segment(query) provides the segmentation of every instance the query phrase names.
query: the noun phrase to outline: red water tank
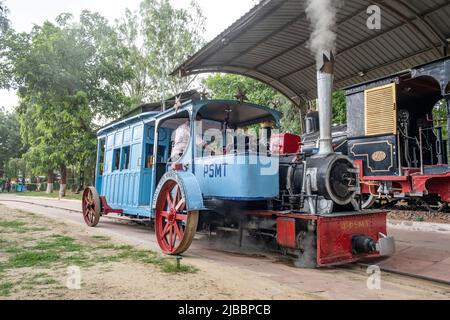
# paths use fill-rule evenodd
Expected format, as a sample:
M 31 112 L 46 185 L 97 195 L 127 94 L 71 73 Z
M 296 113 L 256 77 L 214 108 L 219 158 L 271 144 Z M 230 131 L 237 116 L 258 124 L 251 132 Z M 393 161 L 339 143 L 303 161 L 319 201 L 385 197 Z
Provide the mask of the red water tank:
M 301 142 L 301 138 L 300 136 L 288 133 L 282 133 L 280 134 L 272 134 L 270 142 L 270 150 L 272 154 L 282 154 L 280 155 L 298 153 L 300 149 Z

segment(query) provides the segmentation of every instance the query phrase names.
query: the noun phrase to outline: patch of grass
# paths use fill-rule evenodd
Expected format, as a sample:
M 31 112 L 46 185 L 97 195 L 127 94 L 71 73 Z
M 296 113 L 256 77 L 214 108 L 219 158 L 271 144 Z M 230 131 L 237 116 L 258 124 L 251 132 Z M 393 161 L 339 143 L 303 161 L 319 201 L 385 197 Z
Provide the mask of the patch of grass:
M 35 250 L 52 250 L 60 252 L 78 252 L 82 250 L 82 246 L 81 245 L 76 243 L 74 238 L 73 238 L 66 236 L 58 236 L 53 235 L 52 237 L 52 241 L 42 241 L 37 244 L 37 245 L 32 248 Z
M 57 281 L 48 274 L 43 272 L 35 274 L 23 283 L 26 285 L 34 286 L 37 285 L 49 285 L 57 283 Z
M 137 250 L 135 249 L 134 248 L 134 247 L 130 245 L 120 245 L 115 247 L 117 248 L 115 249 L 120 250 Z
M 98 240 L 102 240 L 106 241 L 111 240 L 111 238 L 107 236 L 105 236 L 95 235 L 90 238 Z
M 116 250 L 117 246 L 113 244 L 102 244 L 97 246 L 94 248 L 98 250 L 101 249 L 112 249 Z
M 34 213 L 20 210 L 19 210 L 18 210 L 19 212 L 29 217 L 34 217 L 37 215 L 35 214 Z
M 177 265 L 176 260 L 175 262 L 171 261 L 165 261 L 165 262 L 161 267 L 161 271 L 167 273 L 194 273 L 198 271 L 197 269 L 192 266 L 183 264 Z
M 77 254 L 73 255 L 67 256 L 61 259 L 61 262 L 66 265 L 75 265 L 81 267 L 89 267 L 94 266 L 96 261 L 89 256 L 85 254 Z
M 117 245 L 110 243 L 104 243 L 106 244 L 102 244 L 94 247 L 96 248 L 94 249 L 109 249 L 117 251 L 128 250 L 133 250 L 133 246 L 127 245 Z
M 41 251 L 25 251 L 12 256 L 9 259 L 5 264 L 5 267 L 9 269 L 14 268 L 18 268 L 38 266 L 48 266 L 54 263 L 58 262 L 61 257 L 59 253 L 52 251 L 43 252 Z
M 40 272 L 27 277 L 21 279 L 17 284 L 20 284 L 20 289 L 22 290 L 26 290 L 31 291 L 36 289 L 36 287 L 46 287 L 54 285 L 58 283 L 58 281 L 48 274 L 44 272 Z
M 424 216 L 416 216 L 415 219 L 415 221 L 419 222 L 423 222 L 425 220 Z
M 188 265 L 181 264 L 178 266 L 175 259 L 161 256 L 156 253 L 151 251 L 135 249 L 130 246 L 125 245 L 123 246 L 115 246 L 115 250 L 122 251 L 115 255 L 98 257 L 96 261 L 103 262 L 114 262 L 126 260 L 131 260 L 148 264 L 152 264 L 160 267 L 161 271 L 167 273 L 194 273 L 198 270 L 192 266 Z
M 11 292 L 11 291 L 14 286 L 14 284 L 12 282 L 8 281 L 3 281 L 5 282 L 0 282 L 0 296 L 8 296 Z
M 22 247 L 18 245 L 18 243 L 14 241 L 9 241 L 2 239 L 0 239 L 0 252 L 9 253 L 17 253 L 21 251 L 22 251 Z
M 0 220 L 0 227 L 5 228 L 17 229 L 22 227 L 27 224 L 26 223 L 21 221 L 15 220 Z
M 22 234 L 28 232 L 29 230 L 26 226 L 25 228 L 26 223 L 22 221 L 16 220 L 0 220 L 0 233 L 9 233 L 13 232 Z
M 38 232 L 49 231 L 49 229 L 42 227 L 33 227 L 28 229 L 33 232 Z
M 22 251 L 22 247 L 21 249 L 19 246 L 12 244 L 8 244 L 10 245 L 5 246 L 3 250 L 2 251 L 6 253 L 16 254 Z
M 40 192 L 32 191 L 29 191 L 21 193 L 16 193 L 16 195 L 21 196 L 27 196 L 40 197 L 55 198 L 59 198 L 59 192 L 57 191 L 50 194 L 48 194 L 44 191 Z M 66 192 L 66 196 L 61 199 L 65 199 L 80 200 L 82 199 L 82 193 L 77 194 L 75 193 L 70 192 Z
M 38 266 L 46 266 L 46 267 L 57 264 L 87 266 L 92 266 L 91 257 L 86 254 L 81 254 L 82 251 L 87 251 L 88 247 L 80 245 L 75 239 L 67 236 L 57 235 L 52 235 L 44 239 L 31 246 L 27 246 L 26 243 L 21 243 L 4 241 L 4 244 L 0 247 L 0 251 L 7 253 L 12 254 L 6 262 L 0 263 L 0 268 L 4 270 L 9 269 Z

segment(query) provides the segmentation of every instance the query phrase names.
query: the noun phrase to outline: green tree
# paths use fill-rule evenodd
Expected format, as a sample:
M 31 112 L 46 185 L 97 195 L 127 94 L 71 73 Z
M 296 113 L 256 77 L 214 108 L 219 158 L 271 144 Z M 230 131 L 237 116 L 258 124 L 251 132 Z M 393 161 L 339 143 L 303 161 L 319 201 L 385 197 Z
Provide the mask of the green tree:
M 205 27 L 205 19 L 198 4 L 193 0 L 188 9 L 177 9 L 172 6 L 169 0 L 143 0 L 140 5 L 139 13 L 126 10 L 124 17 L 117 22 L 117 30 L 119 38 L 124 45 L 124 51 L 127 57 L 124 63 L 132 74 L 132 78 L 125 85 L 126 92 L 135 105 L 147 101 L 157 101 L 179 93 L 188 89 L 193 78 L 183 78 L 176 76 L 169 76 L 172 71 L 190 56 L 200 49 L 204 45 L 203 34 Z
M 61 195 L 65 194 L 66 176 L 66 166 L 76 165 L 82 168 L 95 153 L 95 132 L 97 128 L 94 122 L 100 118 L 114 118 L 129 110 L 132 101 L 123 94 L 123 85 L 129 74 L 126 68 L 120 64 L 125 58 L 120 42 L 114 29 L 109 26 L 106 19 L 95 13 L 83 11 L 78 22 L 69 14 L 63 14 L 57 17 L 57 24 L 46 22 L 41 26 L 35 26 L 28 36 L 11 36 L 11 47 L 15 46 L 20 54 L 20 58 L 9 53 L 15 82 L 19 88 L 20 104 L 18 108 L 22 139 L 31 146 L 25 157 L 35 172 L 46 172 L 51 183 L 54 170 L 61 172 Z M 52 191 L 50 182 L 47 192 Z
M 347 114 L 345 93 L 342 91 L 334 91 L 333 94 L 333 124 L 342 124 L 346 123 Z
M 4 4 L 2 0 L 0 0 L 0 37 L 4 34 L 9 27 L 9 20 L 7 16 L 8 12 L 9 12 L 7 7 Z
M 434 107 L 433 112 L 433 118 L 435 121 L 435 125 L 437 126 L 441 126 L 444 140 L 448 140 L 449 136 L 449 133 L 447 132 L 447 128 L 446 124 L 447 120 L 447 109 L 446 100 L 442 99 L 438 101 Z M 450 159 L 450 150 L 447 150 L 447 155 Z
M 245 92 L 247 98 L 251 102 L 275 108 L 282 113 L 281 126 L 283 131 L 297 134 L 301 134 L 301 120 L 303 111 L 298 107 L 291 103 L 288 99 L 266 84 L 250 78 L 238 75 L 228 74 L 216 74 L 208 76 L 204 81 L 203 84 L 210 93 L 212 99 L 236 99 L 236 95 L 238 90 Z
M 244 91 L 249 101 L 259 104 L 271 107 L 276 106 L 277 110 L 282 113 L 281 124 L 281 129 L 285 132 L 289 132 L 299 134 L 302 132 L 302 125 L 303 119 L 308 109 L 306 105 L 297 106 L 292 103 L 285 97 L 269 86 L 263 83 L 253 79 L 238 75 L 228 74 L 215 74 L 207 77 L 202 83 L 211 94 L 211 98 L 222 99 L 234 99 L 238 89 Z M 333 124 L 341 124 L 346 122 L 346 100 L 344 92 L 340 91 L 333 92 Z M 310 101 L 309 106 L 315 107 L 315 101 Z
M 13 180 L 17 181 L 21 177 L 23 178 L 23 182 L 25 182 L 25 177 L 27 173 L 27 165 L 25 160 L 21 158 L 11 158 L 7 163 L 5 169 L 5 174 L 7 179 L 9 180 Z
M 4 53 L 7 49 L 5 38 L 7 33 L 9 29 L 9 21 L 7 16 L 8 12 L 8 8 L 4 4 L 2 0 L 0 0 L 0 88 L 6 88 L 7 81 L 8 77 L 7 69 L 7 65 L 2 57 Z
M 447 107 L 445 99 L 442 99 L 438 101 L 434 107 L 433 112 L 433 118 L 436 122 L 434 123 L 441 126 L 443 130 L 443 135 L 445 140 L 447 136 L 448 136 L 446 124 L 447 118 Z
M 10 159 L 15 158 L 20 158 L 23 153 L 24 153 L 26 148 L 22 144 L 20 136 L 19 122 L 18 121 L 15 112 L 8 113 L 0 108 L 0 175 L 1 177 L 1 172 L 5 172 L 5 168 Z

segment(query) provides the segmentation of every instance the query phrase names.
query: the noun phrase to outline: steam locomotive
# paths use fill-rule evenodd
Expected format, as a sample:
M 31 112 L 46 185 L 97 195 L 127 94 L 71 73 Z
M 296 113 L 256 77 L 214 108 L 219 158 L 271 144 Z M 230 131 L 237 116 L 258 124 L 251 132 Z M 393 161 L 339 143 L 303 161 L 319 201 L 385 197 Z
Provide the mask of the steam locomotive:
M 369 208 L 374 206 L 400 204 L 399 208 L 413 208 L 420 207 L 432 211 L 442 211 L 449 210 L 450 196 L 450 169 L 448 160 L 449 142 L 443 139 L 444 128 L 450 133 L 450 58 L 445 58 L 380 79 L 345 88 L 347 100 L 347 125 L 333 126 L 333 146 L 336 152 L 346 155 L 351 159 L 359 170 L 361 191 L 363 197 L 362 208 Z M 317 152 L 319 121 L 318 113 L 314 111 L 306 115 L 306 131 L 302 138 L 302 150 L 307 154 L 313 154 Z M 445 119 L 432 112 L 437 105 L 447 110 Z
M 286 254 L 297 256 L 305 267 L 333 265 L 392 254 L 395 250 L 394 239 L 386 235 L 386 212 L 381 210 L 362 211 L 358 199 L 360 191 L 359 171 L 350 158 L 333 150 L 331 142 L 331 98 L 333 60 L 327 59 L 318 73 L 319 104 L 323 107 L 320 117 L 318 150 L 313 155 L 299 151 L 301 137 L 289 134 L 280 134 L 273 131 L 279 126 L 280 114 L 273 109 L 241 101 L 189 99 L 173 108 L 165 109 L 158 105 L 143 106 L 141 110 L 103 128 L 98 133 L 98 151 L 95 187 L 86 188 L 83 195 L 83 214 L 86 224 L 93 227 L 99 223 L 100 217 L 114 213 L 130 219 L 152 222 L 155 228 L 156 239 L 163 253 L 174 255 L 181 254 L 189 248 L 198 230 L 237 232 L 241 240 L 244 235 L 272 240 Z M 182 153 L 173 155 L 172 138 L 178 127 L 189 123 L 188 143 Z M 251 137 L 245 131 L 256 126 L 262 130 L 257 138 L 256 148 L 252 148 Z M 213 144 L 219 144 L 220 153 L 214 152 Z

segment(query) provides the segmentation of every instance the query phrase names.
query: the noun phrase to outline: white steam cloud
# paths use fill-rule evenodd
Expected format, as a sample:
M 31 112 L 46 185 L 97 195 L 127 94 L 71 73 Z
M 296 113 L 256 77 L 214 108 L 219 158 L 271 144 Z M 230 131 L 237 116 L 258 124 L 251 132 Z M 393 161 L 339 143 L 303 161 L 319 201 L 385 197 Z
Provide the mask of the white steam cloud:
M 310 38 L 309 46 L 311 51 L 315 56 L 318 64 L 322 63 L 322 54 L 325 52 L 335 51 L 337 35 L 335 31 L 336 19 L 336 15 L 338 8 L 339 0 L 308 0 L 307 5 L 305 10 L 308 18 L 310 20 L 313 31 Z

